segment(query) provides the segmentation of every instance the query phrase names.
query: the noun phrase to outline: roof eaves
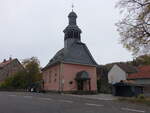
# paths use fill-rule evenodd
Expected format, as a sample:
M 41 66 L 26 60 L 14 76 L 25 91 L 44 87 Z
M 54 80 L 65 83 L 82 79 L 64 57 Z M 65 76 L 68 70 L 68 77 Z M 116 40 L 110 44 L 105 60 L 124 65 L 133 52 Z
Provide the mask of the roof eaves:
M 40 70 L 43 71 L 44 71 L 51 67 L 56 65 L 62 62 L 60 61 L 58 61 L 56 62 L 46 66 L 45 67 Z
M 70 64 L 74 64 L 87 66 L 97 67 L 98 65 L 85 64 L 81 63 L 74 62 L 70 62 L 62 61 L 62 63 Z

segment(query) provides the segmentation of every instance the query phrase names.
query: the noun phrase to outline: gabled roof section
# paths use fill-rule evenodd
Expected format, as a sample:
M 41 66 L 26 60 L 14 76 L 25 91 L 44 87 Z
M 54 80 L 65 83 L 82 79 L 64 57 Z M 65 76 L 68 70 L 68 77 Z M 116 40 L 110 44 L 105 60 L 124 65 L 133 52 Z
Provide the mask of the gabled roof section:
M 59 50 L 49 62 L 49 63 L 42 69 L 47 68 L 55 64 L 63 61 L 64 55 L 64 48 L 60 50 Z
M 9 64 L 15 60 L 18 60 L 16 59 L 10 59 L 12 60 L 7 60 L 0 63 L 0 69 L 4 67 Z
M 136 73 L 138 72 L 137 68 L 133 66 L 123 63 L 119 63 L 115 64 L 117 65 L 123 70 L 127 73 L 129 74 Z
M 55 55 L 49 62 L 45 68 L 42 69 L 45 69 L 53 65 L 61 62 L 66 63 L 78 64 L 85 65 L 93 66 L 97 66 L 97 64 L 91 54 L 86 45 L 87 44 L 85 44 L 81 42 L 75 42 L 75 44 L 74 42 L 70 48 L 64 48 L 58 51 Z
M 150 65 L 145 65 L 147 66 L 142 66 L 138 67 L 139 72 L 137 73 L 128 75 L 128 79 L 139 79 L 146 78 L 150 78 Z
M 12 61 L 6 61 L 1 63 L 0 64 L 0 68 L 2 68 L 6 65 L 10 63 Z

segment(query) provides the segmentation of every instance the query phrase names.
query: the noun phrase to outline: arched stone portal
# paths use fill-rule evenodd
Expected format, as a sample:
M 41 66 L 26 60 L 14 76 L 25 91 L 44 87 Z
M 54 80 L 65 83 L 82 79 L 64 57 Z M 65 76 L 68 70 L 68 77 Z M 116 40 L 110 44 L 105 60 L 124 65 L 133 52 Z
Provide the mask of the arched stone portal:
M 89 72 L 83 71 L 79 72 L 78 72 L 75 79 L 77 83 L 77 89 L 81 91 L 91 91 L 91 84 L 90 80 L 91 80 L 88 73 Z

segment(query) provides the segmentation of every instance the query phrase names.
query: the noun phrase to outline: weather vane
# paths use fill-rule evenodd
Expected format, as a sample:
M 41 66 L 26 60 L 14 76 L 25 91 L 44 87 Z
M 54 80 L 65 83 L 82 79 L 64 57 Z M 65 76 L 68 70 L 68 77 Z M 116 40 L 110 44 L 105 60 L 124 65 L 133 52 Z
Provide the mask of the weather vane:
M 74 6 L 75 8 L 73 1 L 72 2 L 72 11 L 74 11 Z

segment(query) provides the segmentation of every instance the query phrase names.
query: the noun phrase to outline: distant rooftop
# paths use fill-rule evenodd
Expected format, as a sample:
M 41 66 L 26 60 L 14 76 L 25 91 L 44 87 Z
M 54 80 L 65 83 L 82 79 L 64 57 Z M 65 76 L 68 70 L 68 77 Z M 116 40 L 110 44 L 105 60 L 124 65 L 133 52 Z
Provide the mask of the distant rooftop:
M 138 71 L 138 69 L 136 67 L 123 63 L 117 63 L 118 66 L 127 73 L 130 74 L 139 72 Z
M 4 67 L 5 66 L 15 60 L 17 59 L 11 59 L 11 58 L 8 60 L 4 59 L 3 62 L 0 62 L 0 68 Z
M 137 73 L 128 75 L 128 79 L 135 79 L 146 78 L 150 78 L 150 65 L 145 65 L 147 66 L 142 66 L 138 67 L 139 72 Z

